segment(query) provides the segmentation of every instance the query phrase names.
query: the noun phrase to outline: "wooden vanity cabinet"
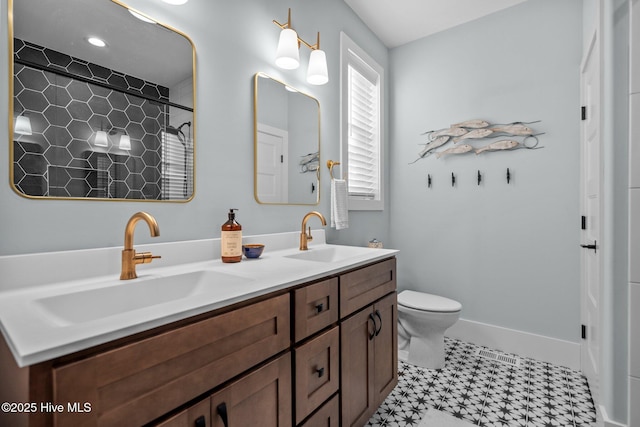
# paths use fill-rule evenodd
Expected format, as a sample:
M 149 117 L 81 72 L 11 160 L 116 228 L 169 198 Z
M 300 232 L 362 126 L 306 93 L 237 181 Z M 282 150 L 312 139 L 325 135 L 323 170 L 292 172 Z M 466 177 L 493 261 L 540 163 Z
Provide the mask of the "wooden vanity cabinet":
M 395 258 L 348 274 L 348 280 L 341 279 L 341 301 L 343 301 L 343 288 L 347 287 L 350 293 L 346 296 L 354 310 L 366 303 L 365 307 L 354 313 L 347 312 L 348 316 L 341 320 L 341 372 L 342 378 L 340 390 L 342 403 L 341 426 L 364 426 L 380 405 L 397 384 L 397 295 L 395 291 Z
M 0 396 L 8 401 L 45 402 L 65 405 L 86 402 L 91 403 L 91 411 L 23 414 L 14 419 L 0 413 L 0 424 L 30 427 L 95 427 L 99 426 L 216 427 L 256 426 L 267 427 L 314 427 L 363 426 L 397 383 L 397 320 L 395 258 L 390 258 L 288 290 L 284 290 L 217 311 L 25 368 L 5 363 L 0 364 L 0 377 L 9 378 L 9 386 L 0 383 Z M 10 360 L 11 356 L 5 342 L 0 342 L 0 361 Z

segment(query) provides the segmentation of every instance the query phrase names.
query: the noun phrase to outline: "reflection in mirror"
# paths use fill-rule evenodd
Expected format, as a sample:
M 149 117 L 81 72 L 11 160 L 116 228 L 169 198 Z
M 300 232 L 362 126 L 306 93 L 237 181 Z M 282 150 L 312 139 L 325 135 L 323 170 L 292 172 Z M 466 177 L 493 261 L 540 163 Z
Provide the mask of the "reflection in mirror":
M 319 203 L 320 161 L 320 113 L 319 104 L 316 99 L 285 84 L 263 73 L 257 73 L 254 78 L 254 196 L 259 203 L 276 204 L 298 204 L 313 205 Z
M 117 0 L 9 0 L 9 13 L 13 42 L 12 68 L 13 78 L 13 112 L 14 128 L 10 130 L 13 188 L 26 197 L 110 199 L 165 200 L 188 201 L 194 196 L 194 47 L 187 37 L 150 19 L 142 21 Z

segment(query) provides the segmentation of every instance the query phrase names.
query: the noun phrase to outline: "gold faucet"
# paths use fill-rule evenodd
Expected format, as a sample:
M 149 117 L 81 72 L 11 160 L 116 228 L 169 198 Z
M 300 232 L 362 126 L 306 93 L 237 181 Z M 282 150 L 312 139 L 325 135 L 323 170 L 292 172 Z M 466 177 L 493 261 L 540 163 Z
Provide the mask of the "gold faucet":
M 146 252 L 136 253 L 133 247 L 133 239 L 136 223 L 140 220 L 144 220 L 149 226 L 151 236 L 155 237 L 160 234 L 158 225 L 155 219 L 149 214 L 145 212 L 136 212 L 129 220 L 125 229 L 125 236 L 124 249 L 122 252 L 122 266 L 120 280 L 127 280 L 137 278 L 136 269 L 135 265 L 145 263 L 150 263 L 153 259 L 160 258 L 160 256 L 155 256 L 150 252 Z
M 311 211 L 303 217 L 300 238 L 300 245 L 299 250 L 308 250 L 307 243 L 313 239 L 310 227 L 308 229 L 308 234 L 307 231 L 307 223 L 309 219 L 313 216 L 317 216 L 321 221 L 323 226 L 326 226 L 326 221 L 323 215 L 319 212 L 315 211 Z

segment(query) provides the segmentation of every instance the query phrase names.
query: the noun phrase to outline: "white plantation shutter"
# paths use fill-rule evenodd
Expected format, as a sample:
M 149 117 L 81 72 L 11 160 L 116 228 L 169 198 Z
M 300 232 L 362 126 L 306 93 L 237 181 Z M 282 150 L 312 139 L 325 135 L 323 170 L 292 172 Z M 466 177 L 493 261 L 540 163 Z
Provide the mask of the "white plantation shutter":
M 192 195 L 193 189 L 192 161 L 193 157 L 192 145 L 189 138 L 185 138 L 184 144 L 176 135 L 171 133 L 162 131 L 162 200 L 188 199 Z
M 376 84 L 368 79 L 350 64 L 348 70 L 349 89 L 348 136 L 348 190 L 350 196 L 370 200 L 376 199 L 379 193 L 379 177 L 378 92 L 378 88 Z
M 342 150 L 341 163 L 348 182 L 349 210 L 384 210 L 382 174 L 383 166 L 382 148 L 383 86 L 384 76 L 383 69 L 345 34 L 341 32 L 341 138 Z

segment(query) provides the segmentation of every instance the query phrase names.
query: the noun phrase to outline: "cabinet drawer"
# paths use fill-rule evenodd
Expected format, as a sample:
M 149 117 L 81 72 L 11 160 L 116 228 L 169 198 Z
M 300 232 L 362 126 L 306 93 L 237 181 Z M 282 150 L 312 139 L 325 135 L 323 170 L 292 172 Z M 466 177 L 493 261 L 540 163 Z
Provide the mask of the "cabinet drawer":
M 243 426 L 278 427 L 290 427 L 292 423 L 291 382 L 291 353 L 286 353 L 277 359 L 244 376 L 223 389 L 215 393 L 211 398 L 212 420 L 211 427 Z
M 54 401 L 65 405 L 69 402 L 92 402 L 91 414 L 59 413 L 54 416 L 56 426 L 107 426 L 140 425 L 157 418 L 287 348 L 290 343 L 290 300 L 288 294 L 260 302 L 115 349 L 53 370 L 53 389 Z
M 296 387 L 295 392 L 296 424 L 298 424 L 339 389 L 339 371 L 340 367 L 339 356 L 339 329 L 337 326 L 299 347 L 295 349 L 295 381 Z
M 330 325 L 338 321 L 338 278 L 333 278 L 298 289 L 294 292 L 295 308 L 295 343 Z
M 396 259 L 392 258 L 381 262 L 340 276 L 340 314 L 341 318 L 345 317 L 354 312 L 370 304 L 391 292 L 395 291 L 396 287 Z
M 315 413 L 299 427 L 339 427 L 339 418 L 340 414 L 339 409 L 339 395 L 336 395 L 327 402 Z

